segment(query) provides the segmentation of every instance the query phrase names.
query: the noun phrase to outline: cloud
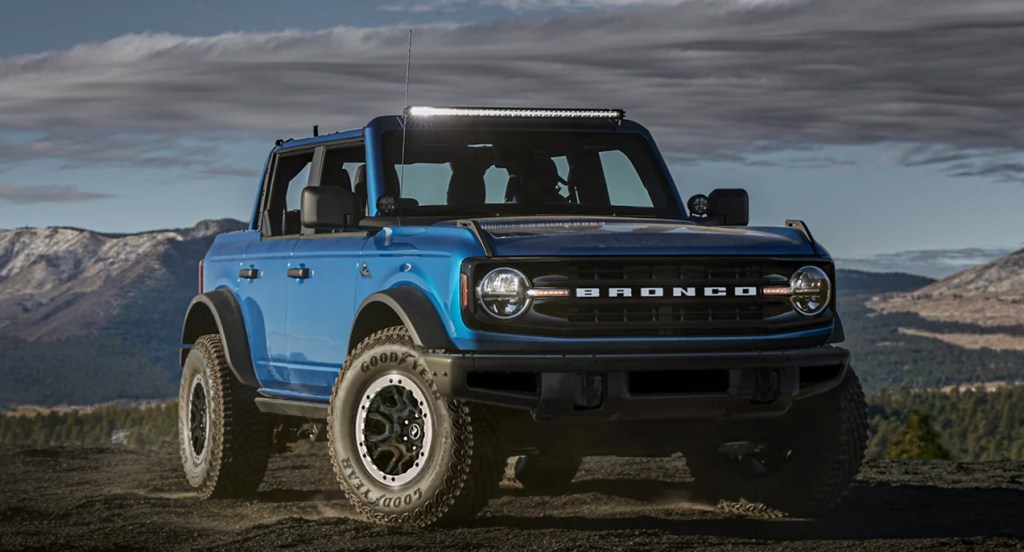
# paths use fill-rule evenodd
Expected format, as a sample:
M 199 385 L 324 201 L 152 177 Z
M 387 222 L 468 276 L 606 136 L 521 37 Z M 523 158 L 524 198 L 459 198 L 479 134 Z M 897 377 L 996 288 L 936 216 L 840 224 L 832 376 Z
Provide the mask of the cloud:
M 254 178 L 260 175 L 258 169 L 225 165 L 224 144 L 232 142 L 233 136 L 220 136 L 219 140 L 210 135 L 202 139 L 186 138 L 156 134 L 99 134 L 76 132 L 66 135 L 50 135 L 23 140 L 0 139 L 0 164 L 11 165 L 15 163 L 38 160 L 56 160 L 58 169 L 75 169 L 94 166 L 141 169 L 172 169 L 197 177 L 239 177 Z
M 1008 147 L 1000 148 L 958 150 L 949 146 L 938 146 L 917 144 L 908 148 L 899 156 L 898 161 L 901 165 L 910 167 L 935 166 L 953 177 L 969 177 L 980 178 L 1003 183 L 1024 183 L 1024 157 L 1019 150 L 1014 150 Z
M 516 17 L 483 23 L 430 25 L 415 28 L 411 101 L 420 104 L 618 106 L 650 128 L 674 159 L 744 159 L 746 155 L 822 145 L 851 145 L 890 142 L 944 147 L 954 157 L 985 150 L 1021 151 L 1024 140 L 1024 72 L 1017 70 L 1024 55 L 1024 3 L 1008 0 L 860 0 L 755 1 L 747 0 L 690 0 L 676 6 L 647 5 L 613 12 L 577 11 L 546 19 Z M 239 130 L 265 138 L 307 135 L 312 124 L 340 129 L 364 125 L 373 115 L 398 112 L 402 107 L 406 30 L 397 26 L 366 29 L 341 27 L 322 30 L 224 34 L 210 37 L 141 34 L 65 50 L 0 60 L 0 130 L 30 130 L 77 142 L 102 136 L 142 133 L 179 138 Z M 534 0 L 507 0 L 506 4 L 532 5 Z M 66 137 L 64 129 L 76 129 L 76 136 Z M 574 3 L 611 4 L 616 0 Z
M 986 162 L 978 164 L 964 163 L 951 168 L 951 175 L 962 177 L 981 177 L 1000 182 L 1024 182 L 1024 162 Z
M 73 185 L 20 185 L 0 184 L 0 200 L 16 204 L 63 203 L 75 203 L 115 197 L 109 194 L 84 191 Z
M 425 12 L 449 12 L 480 5 L 498 7 L 517 12 L 561 10 L 593 10 L 631 8 L 655 6 L 676 6 L 695 0 L 481 0 L 419 0 L 406 2 L 395 2 L 383 5 L 379 9 L 398 12 L 403 11 L 416 13 Z M 794 3 L 802 0 L 728 0 L 721 2 L 725 9 L 741 9 L 763 5 L 777 5 Z

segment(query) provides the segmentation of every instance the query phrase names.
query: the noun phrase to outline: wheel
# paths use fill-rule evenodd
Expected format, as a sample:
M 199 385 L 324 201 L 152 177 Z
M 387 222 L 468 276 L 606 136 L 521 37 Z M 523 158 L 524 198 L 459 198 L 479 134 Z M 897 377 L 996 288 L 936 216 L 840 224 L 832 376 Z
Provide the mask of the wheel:
M 180 456 L 188 484 L 206 498 L 240 497 L 254 493 L 264 477 L 271 445 L 271 426 L 269 418 L 257 410 L 255 403 L 256 391 L 238 382 L 228 366 L 220 336 L 216 335 L 203 335 L 195 342 L 185 361 L 178 400 Z
M 822 515 L 839 503 L 852 483 L 862 463 L 867 440 L 866 404 L 859 380 L 851 368 L 838 389 L 797 402 L 783 420 L 771 427 L 762 426 L 757 430 L 740 433 L 725 432 L 727 443 L 717 450 L 694 451 L 687 455 L 687 464 L 698 488 L 706 494 L 730 501 L 745 500 L 762 504 L 785 514 L 796 516 L 815 517 Z M 769 435 L 767 444 L 742 440 L 746 438 L 758 439 Z
M 567 451 L 560 451 L 520 456 L 516 458 L 513 470 L 515 477 L 527 491 L 538 493 L 560 493 L 567 490 L 582 464 L 582 457 Z
M 340 485 L 358 512 L 373 523 L 419 526 L 454 523 L 471 518 L 482 509 L 501 480 L 505 461 L 488 409 L 442 396 L 406 329 L 398 326 L 376 332 L 357 346 L 342 369 L 333 389 L 328 416 L 328 438 L 333 466 Z

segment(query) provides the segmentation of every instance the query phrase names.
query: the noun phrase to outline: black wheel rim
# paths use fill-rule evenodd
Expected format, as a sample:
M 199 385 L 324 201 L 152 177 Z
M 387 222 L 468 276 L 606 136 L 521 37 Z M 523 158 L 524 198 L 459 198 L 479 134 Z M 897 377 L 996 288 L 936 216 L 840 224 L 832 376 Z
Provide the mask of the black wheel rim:
M 432 417 L 422 391 L 406 377 L 391 375 L 380 378 L 368 387 L 360 402 L 356 425 L 357 437 L 362 462 L 375 479 L 390 486 L 399 486 L 414 478 L 421 470 L 431 447 L 432 435 Z
M 208 412 L 206 391 L 201 378 L 196 378 L 193 383 L 189 399 L 189 439 L 192 450 L 194 462 L 198 463 L 202 461 L 205 455 L 208 435 Z

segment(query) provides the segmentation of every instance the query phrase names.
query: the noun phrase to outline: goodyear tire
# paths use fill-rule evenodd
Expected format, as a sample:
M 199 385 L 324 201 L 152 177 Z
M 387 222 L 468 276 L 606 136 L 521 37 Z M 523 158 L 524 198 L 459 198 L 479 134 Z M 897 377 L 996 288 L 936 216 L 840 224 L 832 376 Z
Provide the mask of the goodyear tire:
M 772 435 L 787 444 L 782 451 L 775 451 L 767 460 L 750 457 L 736 459 L 711 451 L 695 452 L 687 455 L 687 464 L 699 490 L 707 495 L 733 502 L 742 500 L 762 504 L 782 514 L 806 517 L 818 517 L 835 507 L 845 495 L 857 474 L 864 457 L 867 438 L 866 403 L 860 382 L 851 368 L 835 390 L 797 402 L 778 427 L 761 426 L 755 430 L 725 436 L 727 440 L 741 440 L 749 436 Z
M 442 396 L 434 385 L 434 375 L 430 373 L 404 327 L 393 327 L 373 334 L 355 348 L 338 377 L 332 394 L 328 417 L 328 436 L 333 467 L 341 487 L 358 512 L 373 523 L 419 526 L 454 523 L 472 518 L 483 508 L 503 475 L 504 459 L 487 409 Z
M 543 452 L 539 454 L 524 455 L 515 459 L 513 470 L 515 478 L 522 484 L 524 489 L 533 493 L 561 493 L 568 490 L 582 463 L 582 457 L 567 451 L 560 452 Z
M 254 493 L 264 477 L 270 449 L 271 427 L 269 418 L 258 411 L 254 403 L 255 391 L 237 381 L 227 364 L 220 335 L 203 335 L 195 342 L 185 361 L 178 400 L 180 456 L 188 484 L 206 498 L 240 497 Z

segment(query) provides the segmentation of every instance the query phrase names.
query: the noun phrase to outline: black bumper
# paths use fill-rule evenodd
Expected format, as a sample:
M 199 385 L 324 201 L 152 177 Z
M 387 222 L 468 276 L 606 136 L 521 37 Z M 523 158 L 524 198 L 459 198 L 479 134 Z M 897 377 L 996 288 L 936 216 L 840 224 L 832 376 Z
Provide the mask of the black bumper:
M 443 395 L 469 401 L 530 410 L 535 419 L 546 421 L 582 421 L 647 419 L 775 417 L 784 414 L 796 400 L 833 389 L 840 383 L 849 368 L 849 352 L 831 346 L 771 351 L 650 353 L 584 355 L 576 354 L 425 354 L 424 359 Z

